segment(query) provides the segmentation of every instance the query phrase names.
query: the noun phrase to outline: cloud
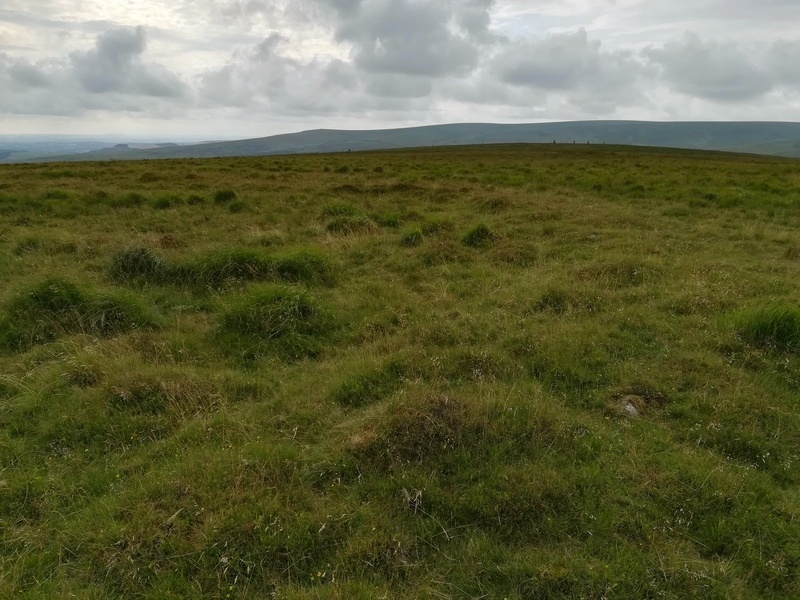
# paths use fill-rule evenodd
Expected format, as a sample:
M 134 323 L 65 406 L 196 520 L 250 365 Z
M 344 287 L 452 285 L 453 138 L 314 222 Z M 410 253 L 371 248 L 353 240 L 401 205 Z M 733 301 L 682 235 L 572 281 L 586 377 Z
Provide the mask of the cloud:
M 785 86 L 795 88 L 800 87 L 800 40 L 792 41 L 777 41 L 769 48 L 768 59 L 769 66 L 775 76 L 778 83 Z
M 111 110 L 141 112 L 152 111 L 167 113 L 179 108 L 168 103 L 186 103 L 190 96 L 188 87 L 174 74 L 161 65 L 144 61 L 146 42 L 146 31 L 143 27 L 112 29 L 97 37 L 94 48 L 87 51 L 71 53 L 68 58 L 47 58 L 34 63 L 22 58 L 13 58 L 6 54 L 0 55 L 0 86 L 7 92 L 0 97 L 0 112 L 19 114 L 77 115 L 94 110 Z
M 641 72 L 641 66 L 629 52 L 603 52 L 600 40 L 590 40 L 586 31 L 581 29 L 573 33 L 557 34 L 534 40 L 508 45 L 494 60 L 492 65 L 500 80 L 507 84 L 544 90 L 563 91 L 581 90 L 595 93 L 607 90 L 619 91 L 634 86 Z
M 336 41 L 350 44 L 352 61 L 357 68 L 377 73 L 432 77 L 468 75 L 477 65 L 483 48 L 495 39 L 490 30 L 492 0 L 316 0 L 329 9 L 336 19 L 334 27 Z
M 666 44 L 660 48 L 648 48 L 645 53 L 652 63 L 660 68 L 663 80 L 674 89 L 687 95 L 722 102 L 738 102 L 750 100 L 761 96 L 771 90 L 775 83 L 768 70 L 762 67 L 743 50 L 731 42 L 723 43 L 702 41 L 696 34 L 688 33 L 682 40 Z
M 113 29 L 99 36 L 96 41 L 96 47 L 86 52 L 76 52 L 71 55 L 72 66 L 75 76 L 85 90 L 90 93 L 99 94 L 112 92 L 135 95 L 159 97 L 182 97 L 185 92 L 185 86 L 175 75 L 160 65 L 145 63 L 141 60 L 146 48 L 146 35 L 144 27 L 140 26 L 133 29 Z

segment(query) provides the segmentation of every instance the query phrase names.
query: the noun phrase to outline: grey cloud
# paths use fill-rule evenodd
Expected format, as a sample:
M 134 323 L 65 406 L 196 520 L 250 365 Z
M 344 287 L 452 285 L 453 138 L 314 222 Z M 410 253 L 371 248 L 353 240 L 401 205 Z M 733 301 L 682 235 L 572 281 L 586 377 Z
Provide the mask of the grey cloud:
M 21 86 L 34 88 L 39 87 L 50 87 L 50 81 L 46 73 L 38 67 L 24 60 L 13 62 L 8 68 L 8 74 L 10 78 Z
M 160 97 L 181 97 L 185 91 L 183 84 L 176 76 L 161 66 L 146 64 L 140 60 L 146 49 L 146 30 L 141 26 L 134 29 L 114 29 L 98 37 L 95 48 L 86 52 L 74 52 L 71 57 L 73 69 L 78 80 L 86 91 L 93 93 L 104 93 L 113 92 L 137 95 Z
M 489 11 L 493 3 L 489 0 L 377 0 L 316 0 L 320 3 L 331 8 L 337 19 L 334 28 L 336 41 L 352 44 L 351 54 L 354 64 L 365 71 L 429 77 L 456 76 L 468 74 L 477 66 L 483 46 L 492 40 Z
M 750 100 L 763 95 L 773 88 L 774 82 L 769 71 L 760 65 L 744 51 L 732 43 L 705 42 L 694 34 L 687 34 L 681 41 L 668 43 L 660 48 L 650 48 L 645 51 L 645 55 L 660 68 L 663 81 L 675 90 L 688 95 L 719 102 L 738 102 Z
M 793 41 L 779 41 L 774 43 L 770 48 L 768 56 L 768 60 L 771 68 L 780 84 L 793 87 L 800 87 L 800 40 Z
M 88 51 L 72 53 L 67 59 L 54 58 L 33 62 L 0 54 L 0 87 L 5 93 L 0 96 L 0 113 L 24 114 L 78 115 L 95 110 L 165 114 L 188 107 L 187 87 L 177 77 L 162 66 L 145 62 L 146 38 L 144 28 L 130 29 L 113 29 L 98 37 L 94 48 Z
M 630 106 L 642 101 L 641 85 L 646 72 L 641 62 L 629 52 L 607 52 L 603 50 L 600 41 L 590 39 L 586 31 L 582 29 L 572 33 L 558 34 L 534 40 L 506 44 L 503 48 L 489 63 L 488 73 L 496 84 L 486 86 L 495 90 L 500 84 L 519 89 L 518 93 L 506 94 L 519 106 L 523 106 L 524 90 L 529 96 L 535 92 L 539 98 L 557 94 L 562 103 L 571 106 L 576 113 L 611 114 L 619 107 Z
M 203 74 L 200 83 L 200 97 L 206 106 L 222 105 L 262 111 L 273 115 L 324 114 L 362 114 L 366 111 L 413 110 L 428 102 L 432 90 L 430 78 L 380 73 L 366 73 L 349 62 L 316 58 L 304 62 L 285 55 L 284 50 L 290 41 L 275 33 L 226 66 Z
M 597 89 L 605 87 L 616 88 L 632 84 L 636 79 L 641 66 L 626 52 L 607 53 L 602 51 L 601 42 L 589 39 L 585 29 L 573 33 L 554 35 L 539 40 L 509 45 L 496 58 L 493 64 L 501 80 L 514 85 L 534 87 L 547 90 Z

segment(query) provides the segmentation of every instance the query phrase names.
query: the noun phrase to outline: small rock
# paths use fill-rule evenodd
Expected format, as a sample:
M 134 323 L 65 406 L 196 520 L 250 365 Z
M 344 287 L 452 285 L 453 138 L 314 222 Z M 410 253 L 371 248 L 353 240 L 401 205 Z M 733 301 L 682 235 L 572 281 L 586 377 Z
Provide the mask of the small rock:
M 632 404 L 628 402 L 623 407 L 623 411 L 630 416 L 634 417 L 638 417 L 639 416 L 639 412 L 637 408 Z
M 626 416 L 633 417 L 639 417 L 645 410 L 647 406 L 647 400 L 641 396 L 629 394 L 622 397 L 617 400 L 617 407 L 620 413 Z

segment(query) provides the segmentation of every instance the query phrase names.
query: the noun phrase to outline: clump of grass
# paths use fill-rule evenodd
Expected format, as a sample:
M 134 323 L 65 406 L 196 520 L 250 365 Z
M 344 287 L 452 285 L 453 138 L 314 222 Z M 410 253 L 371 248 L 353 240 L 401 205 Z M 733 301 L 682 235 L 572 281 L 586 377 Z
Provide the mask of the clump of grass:
M 556 314 L 563 314 L 577 303 L 573 293 L 561 288 L 550 288 L 545 291 L 535 304 L 535 309 L 540 312 L 550 312 Z
M 375 213 L 371 215 L 371 219 L 379 225 L 383 227 L 394 228 L 398 228 L 401 223 L 401 219 L 399 215 L 392 213 Z
M 214 202 L 217 204 L 225 204 L 235 201 L 237 196 L 234 190 L 228 189 L 224 189 L 222 190 L 218 190 L 214 195 Z
M 334 391 L 332 397 L 335 402 L 347 406 L 358 407 L 373 403 L 387 397 L 402 386 L 405 366 L 400 363 L 393 361 L 379 369 L 367 371 L 347 378 Z
M 407 231 L 402 235 L 400 240 L 400 244 L 405 247 L 416 247 L 422 244 L 423 240 L 423 234 L 422 229 L 416 228 L 411 230 Z
M 305 290 L 282 286 L 262 286 L 254 289 L 237 300 L 220 318 L 219 333 L 227 346 L 245 359 L 251 359 L 264 354 L 275 353 L 290 358 L 314 357 L 322 351 L 322 340 L 332 328 L 332 318 Z
M 335 219 L 330 222 L 326 228 L 328 232 L 343 235 L 347 235 L 374 232 L 377 228 L 376 223 L 366 216 L 351 217 L 343 216 Z
M 139 182 L 144 183 L 154 183 L 162 180 L 162 177 L 155 173 L 151 172 L 144 172 L 139 178 Z
M 258 252 L 246 249 L 234 249 L 215 252 L 199 258 L 189 264 L 177 265 L 173 268 L 174 278 L 177 283 L 214 288 L 219 288 L 232 281 L 257 281 L 267 279 L 272 266 L 267 259 Z
M 115 207 L 120 208 L 134 208 L 142 205 L 148 200 L 145 196 L 137 192 L 131 192 L 121 197 L 117 198 L 111 200 L 110 204 Z
M 632 260 L 624 260 L 619 262 L 595 265 L 582 269 L 579 274 L 584 278 L 594 280 L 611 289 L 622 289 L 642 285 L 655 274 L 655 270 L 648 265 Z
M 191 194 L 187 199 L 187 204 L 191 206 L 196 206 L 201 205 L 206 203 L 206 198 L 200 195 L 196 194 Z
M 397 402 L 388 413 L 380 428 L 363 432 L 351 441 L 350 448 L 356 457 L 390 470 L 424 462 L 433 462 L 444 453 L 450 452 L 463 442 L 467 410 L 463 402 L 444 395 L 427 397 L 414 397 Z
M 496 241 L 496 235 L 484 224 L 479 224 L 467 232 L 462 239 L 463 244 L 473 248 L 482 249 L 490 247 Z
M 185 284 L 215 288 L 219 288 L 232 281 L 271 281 L 331 283 L 332 279 L 330 264 L 325 255 L 317 251 L 301 250 L 278 256 L 265 256 L 255 251 L 244 249 L 237 249 L 217 252 L 201 258 L 192 263 L 175 267 L 176 278 Z
M 228 211 L 233 214 L 243 213 L 247 208 L 247 206 L 244 202 L 238 201 L 233 201 L 228 206 Z
M 359 211 L 354 205 L 347 203 L 333 203 L 325 206 L 322 211 L 321 214 L 323 218 L 330 218 L 348 216 L 355 216 Z
M 784 257 L 789 260 L 800 260 L 800 245 L 791 245 L 785 250 Z
M 15 256 L 21 256 L 40 251 L 43 246 L 43 243 L 41 239 L 37 237 L 27 237 L 17 244 L 13 252 Z
M 137 374 L 128 376 L 109 385 L 106 394 L 109 403 L 114 409 L 135 414 L 154 415 L 168 413 L 182 416 L 195 413 L 201 409 L 208 408 L 220 402 L 222 396 L 211 383 L 198 381 L 188 377 L 175 375 L 155 377 Z
M 302 249 L 272 258 L 273 271 L 276 279 L 294 283 L 304 282 L 309 283 L 313 282 L 325 284 L 333 283 L 333 272 L 329 260 L 325 254 L 320 251 L 309 249 Z
M 152 205 L 154 209 L 161 210 L 166 210 L 177 206 L 183 203 L 182 198 L 176 195 L 170 195 L 166 196 L 162 196 L 158 198 L 154 201 Z
M 43 239 L 37 236 L 31 236 L 25 238 L 17 244 L 13 251 L 15 256 L 22 256 L 34 253 L 41 253 L 50 255 L 67 254 L 73 254 L 78 251 L 77 243 L 70 241 L 64 242 L 48 239 Z
M 62 336 L 76 334 L 85 334 L 108 337 L 136 329 L 147 329 L 155 326 L 156 320 L 150 311 L 137 300 L 124 296 L 107 294 L 85 289 L 63 279 L 48 279 L 26 292 L 21 293 L 7 304 L 0 325 L 0 346 L 10 350 L 21 351 L 36 345 L 51 342 Z
M 65 200 L 69 198 L 69 194 L 63 190 L 47 190 L 42 196 L 43 199 L 48 200 Z
M 762 348 L 793 352 L 800 352 L 800 307 L 786 305 L 775 305 L 766 307 L 752 309 L 738 314 L 735 318 L 735 327 L 742 339 L 749 343 Z
M 164 259 L 146 248 L 137 247 L 124 250 L 114 255 L 109 269 L 109 275 L 112 280 L 133 283 L 151 283 L 156 284 L 166 282 L 170 277 L 170 267 Z
M 422 232 L 426 235 L 435 235 L 455 229 L 455 226 L 452 221 L 441 219 L 429 219 L 421 227 Z
M 306 282 L 311 283 L 330 284 L 333 280 L 330 264 L 326 256 L 319 251 L 304 249 L 281 255 L 267 256 L 250 249 L 234 249 L 215 252 L 186 263 L 171 263 L 146 248 L 134 248 L 116 254 L 109 269 L 109 275 L 113 280 L 137 284 L 170 285 L 219 289 L 233 282 L 265 281 Z

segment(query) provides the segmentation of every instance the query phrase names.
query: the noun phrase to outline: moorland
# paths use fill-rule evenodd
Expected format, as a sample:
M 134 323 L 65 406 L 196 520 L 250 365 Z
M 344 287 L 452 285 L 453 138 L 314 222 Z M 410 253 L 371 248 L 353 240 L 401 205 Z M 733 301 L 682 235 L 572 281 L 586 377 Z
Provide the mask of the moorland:
M 248 139 L 199 143 L 117 144 L 97 145 L 98 140 L 75 140 L 69 152 L 64 146 L 65 140 L 55 137 L 56 147 L 49 147 L 40 140 L 23 152 L 19 140 L 0 137 L 0 163 L 167 159 L 188 158 L 212 158 L 342 152 L 466 145 L 530 143 L 577 143 L 630 145 L 698 150 L 716 150 L 800 158 L 800 123 L 784 122 L 664 122 L 642 121 L 578 121 L 568 122 L 500 124 L 494 123 L 456 123 L 378 130 L 347 130 L 319 129 Z
M 11 598 L 797 598 L 800 594 L 800 165 L 796 160 L 716 153 L 603 146 L 545 144 L 466 147 L 275 157 L 0 166 L 0 596 Z

